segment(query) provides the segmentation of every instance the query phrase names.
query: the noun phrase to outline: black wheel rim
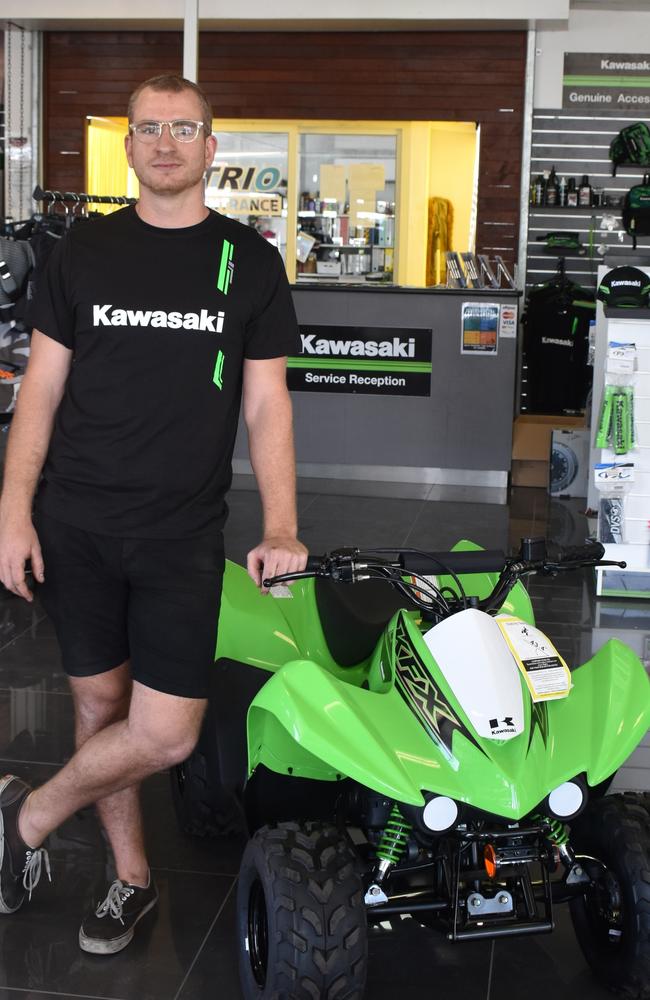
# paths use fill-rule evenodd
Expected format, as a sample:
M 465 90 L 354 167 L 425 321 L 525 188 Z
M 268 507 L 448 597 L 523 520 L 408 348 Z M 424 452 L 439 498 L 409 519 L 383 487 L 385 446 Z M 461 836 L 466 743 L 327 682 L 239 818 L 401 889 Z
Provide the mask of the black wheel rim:
M 620 883 L 611 870 L 590 888 L 585 895 L 585 904 L 587 916 L 594 938 L 601 947 L 613 951 L 619 950 L 622 946 L 624 941 L 625 921 L 625 914 Z
M 260 880 L 256 879 L 251 886 L 249 897 L 248 916 L 248 948 L 251 967 L 257 985 L 263 988 L 266 983 L 268 960 L 268 926 L 265 895 Z

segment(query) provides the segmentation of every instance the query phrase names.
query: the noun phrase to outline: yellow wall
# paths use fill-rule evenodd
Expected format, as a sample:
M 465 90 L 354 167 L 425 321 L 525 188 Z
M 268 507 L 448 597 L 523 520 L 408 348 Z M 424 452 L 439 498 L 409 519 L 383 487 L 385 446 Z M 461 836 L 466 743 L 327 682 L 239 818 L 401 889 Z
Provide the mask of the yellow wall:
M 451 123 L 435 122 L 431 124 L 430 141 L 430 167 L 429 188 L 431 197 L 442 197 L 449 200 L 453 207 L 453 220 L 451 249 L 461 252 L 474 250 L 474 246 L 470 246 L 471 219 L 477 136 L 475 123 Z
M 474 249 L 472 218 L 478 133 L 474 123 L 434 122 L 409 122 L 402 125 L 402 154 L 400 176 L 399 262 L 397 276 L 398 284 L 423 287 L 426 283 L 429 200 L 434 197 L 447 199 L 452 205 L 453 220 L 450 249 L 462 252 Z
M 139 185 L 134 173 L 128 166 L 124 148 L 124 138 L 128 125 L 127 118 L 100 118 L 94 117 L 88 119 L 87 137 L 86 192 L 97 196 L 106 195 L 138 197 Z M 91 210 L 108 214 L 121 206 L 96 204 L 89 206 Z

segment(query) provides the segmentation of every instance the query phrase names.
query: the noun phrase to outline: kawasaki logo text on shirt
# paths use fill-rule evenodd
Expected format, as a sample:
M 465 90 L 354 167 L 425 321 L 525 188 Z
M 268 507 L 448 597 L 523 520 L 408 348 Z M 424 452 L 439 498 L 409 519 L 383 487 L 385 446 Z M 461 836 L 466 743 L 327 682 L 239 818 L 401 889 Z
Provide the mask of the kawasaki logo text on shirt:
M 136 310 L 117 308 L 113 309 L 111 304 L 104 305 L 93 305 L 93 326 L 124 327 L 144 327 L 191 330 L 216 333 L 222 333 L 226 313 L 219 311 L 216 315 L 212 314 L 206 309 L 201 309 L 200 313 L 194 312 L 167 312 L 160 310 Z

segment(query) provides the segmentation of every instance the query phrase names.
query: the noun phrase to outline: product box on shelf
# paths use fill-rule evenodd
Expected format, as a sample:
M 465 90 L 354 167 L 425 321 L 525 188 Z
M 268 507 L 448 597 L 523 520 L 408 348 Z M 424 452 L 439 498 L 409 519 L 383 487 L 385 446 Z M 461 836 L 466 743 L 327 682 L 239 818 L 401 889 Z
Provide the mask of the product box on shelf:
M 549 477 L 552 434 L 555 429 L 574 429 L 584 428 L 584 416 L 570 416 L 523 414 L 515 419 L 513 431 L 513 442 L 511 476 L 511 482 L 513 486 L 539 487 L 547 489 L 549 485 Z

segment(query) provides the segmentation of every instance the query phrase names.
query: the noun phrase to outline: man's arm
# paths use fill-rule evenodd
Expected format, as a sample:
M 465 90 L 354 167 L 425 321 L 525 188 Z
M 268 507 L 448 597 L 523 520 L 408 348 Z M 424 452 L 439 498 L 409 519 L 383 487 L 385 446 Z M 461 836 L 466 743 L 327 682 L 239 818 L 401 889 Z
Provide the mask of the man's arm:
M 248 554 L 247 567 L 252 580 L 259 586 L 264 578 L 284 573 L 298 572 L 305 568 L 307 551 L 297 538 L 296 490 L 291 401 L 286 385 L 286 357 L 262 360 L 245 359 L 243 374 L 243 414 L 248 431 L 250 457 L 260 492 L 263 510 L 263 541 Z
M 32 336 L 29 362 L 18 395 L 7 447 L 2 495 L 0 499 L 0 579 L 9 590 L 31 602 L 33 596 L 25 583 L 25 560 L 30 557 L 35 578 L 42 582 L 44 575 L 43 561 L 39 542 L 31 518 L 32 502 L 51 437 L 55 414 L 61 399 L 71 364 L 72 351 L 35 329 Z

